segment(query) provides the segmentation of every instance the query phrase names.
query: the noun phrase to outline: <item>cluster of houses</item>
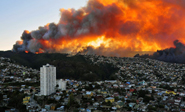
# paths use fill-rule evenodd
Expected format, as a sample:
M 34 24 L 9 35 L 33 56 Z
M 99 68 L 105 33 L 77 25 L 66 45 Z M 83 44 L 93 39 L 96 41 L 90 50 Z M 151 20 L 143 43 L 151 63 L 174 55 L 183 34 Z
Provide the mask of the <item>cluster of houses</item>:
M 82 112 L 110 112 L 139 111 L 148 112 L 157 111 L 161 112 L 170 111 L 185 111 L 185 88 L 184 84 L 185 74 L 185 64 L 168 63 L 150 59 L 134 58 L 129 58 L 107 57 L 92 55 L 83 55 L 86 59 L 91 61 L 92 64 L 101 65 L 99 64 L 108 63 L 120 69 L 115 73 L 115 80 L 108 80 L 91 82 L 87 81 L 83 81 L 71 80 L 67 79 L 58 81 L 57 82 L 62 84 L 65 80 L 65 86 L 56 86 L 56 92 L 48 96 L 43 96 L 39 95 L 40 90 L 39 85 L 35 87 L 26 85 L 22 85 L 16 89 L 23 90 L 27 89 L 28 91 L 33 90 L 35 91 L 24 93 L 31 96 L 35 96 L 35 98 L 30 98 L 28 101 L 28 97 L 24 99 L 26 103 L 27 110 L 32 111 L 74 111 L 74 110 Z M 36 75 L 40 75 L 38 71 L 24 67 L 23 66 L 20 70 L 15 70 L 19 77 L 20 77 L 25 81 L 31 81 L 35 78 L 37 83 L 39 80 Z M 1 70 L 1 74 L 3 77 L 8 76 L 18 76 L 16 75 L 12 75 L 13 71 L 8 70 L 9 67 Z M 30 77 L 29 74 L 32 74 L 35 73 L 35 77 Z M 10 90 L 11 86 L 6 86 L 6 89 Z M 12 69 L 16 65 L 10 66 L 12 64 L 8 64 Z M 1 84 L 7 83 L 2 80 Z M 33 102 L 35 106 L 31 105 Z M 14 89 L 14 86 L 11 87 Z M 72 104 L 69 102 L 73 102 Z M 5 88 L 2 89 L 5 90 Z
M 3 95 L 3 99 L 0 102 L 0 106 L 8 106 L 9 102 L 12 99 L 8 97 L 7 93 L 12 93 L 16 91 L 18 91 L 27 95 L 31 95 L 33 91 L 34 92 L 39 91 L 39 74 L 40 72 L 38 70 L 26 67 L 23 66 L 15 63 L 15 62 L 8 58 L 2 57 L 0 57 L 0 94 Z M 27 99 L 29 98 L 27 97 L 26 96 L 23 100 L 23 104 L 26 102 L 30 101 L 28 100 L 24 100 Z M 15 110 L 16 109 L 12 107 L 12 110 L 11 108 L 7 110 L 7 112 L 11 111 L 10 112 Z
M 25 67 L 21 65 L 15 64 L 16 63 L 12 61 L 12 60 L 8 58 L 0 57 L 0 83 L 2 83 L 12 82 L 10 83 L 15 82 L 31 82 L 35 83 L 33 82 L 38 82 L 39 80 L 39 74 L 40 72 L 38 70 L 30 68 Z
M 91 82 L 86 81 L 84 82 L 80 81 L 68 80 L 66 90 L 59 90 L 55 93 L 51 95 L 48 96 L 48 98 L 54 99 L 58 102 L 55 105 L 55 110 L 62 111 L 66 111 L 66 109 L 69 111 L 76 109 L 82 112 L 98 112 L 111 111 L 115 112 L 134 111 L 155 111 L 157 110 L 162 112 L 165 111 L 184 111 L 185 103 L 185 94 L 184 87 L 180 87 L 184 90 L 182 91 L 178 91 L 180 90 L 175 91 L 169 90 L 162 88 L 160 88 L 156 85 L 152 85 L 148 82 L 143 81 L 135 83 L 134 81 L 131 81 L 124 83 L 118 80 L 107 80 L 103 81 Z M 71 107 L 67 109 L 67 104 L 69 103 L 70 95 L 72 94 L 74 95 L 74 99 L 79 106 L 75 106 L 71 105 Z M 52 110 L 51 107 L 54 103 L 55 102 L 50 102 L 50 104 L 45 104 L 42 109 L 43 111 L 47 111 Z M 48 108 L 48 105 L 50 105 L 50 108 Z
M 0 57 L 0 90 L 2 92 L 12 92 L 18 90 L 18 91 L 22 91 L 26 94 L 31 94 L 30 92 L 31 88 L 33 91 L 37 91 L 39 90 L 38 86 L 39 83 L 39 71 L 35 69 L 29 68 L 16 64 L 12 60 L 8 58 Z M 34 84 L 37 83 L 38 83 L 38 84 Z M 28 84 L 30 85 L 25 85 Z M 32 85 L 33 83 L 33 87 Z

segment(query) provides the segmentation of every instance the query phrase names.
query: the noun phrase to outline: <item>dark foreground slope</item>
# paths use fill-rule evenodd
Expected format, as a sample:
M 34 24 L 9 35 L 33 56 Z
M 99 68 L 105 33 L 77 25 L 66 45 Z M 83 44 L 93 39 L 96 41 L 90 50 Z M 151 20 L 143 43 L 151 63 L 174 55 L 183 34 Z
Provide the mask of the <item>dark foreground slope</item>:
M 49 53 L 37 54 L 27 53 L 29 54 L 22 52 L 17 53 L 10 51 L 0 51 L 0 57 L 5 57 L 10 58 L 18 63 L 22 65 L 36 69 L 40 70 L 40 67 L 48 63 L 54 65 L 57 69 L 57 78 L 66 78 L 83 80 L 87 80 L 91 81 L 98 80 L 102 80 L 109 79 L 110 76 L 118 70 L 119 69 L 115 68 L 110 64 L 105 64 L 102 66 L 91 64 L 90 60 L 86 59 L 83 55 L 77 55 L 69 57 L 67 54 L 54 53 L 50 54 Z

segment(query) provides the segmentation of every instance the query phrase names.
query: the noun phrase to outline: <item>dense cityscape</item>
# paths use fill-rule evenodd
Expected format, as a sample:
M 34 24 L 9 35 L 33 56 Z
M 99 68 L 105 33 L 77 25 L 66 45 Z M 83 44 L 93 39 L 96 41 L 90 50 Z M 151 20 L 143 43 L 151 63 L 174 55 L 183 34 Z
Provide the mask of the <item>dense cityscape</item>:
M 1 16 L 0 21 L 0 112 L 185 112 L 185 31 L 185 0 L 17 0 L 1 0 L 0 7 Z
M 52 112 L 56 111 L 71 112 L 111 112 L 144 111 L 142 112 L 149 111 L 149 112 L 156 111 L 160 112 L 175 111 L 173 112 L 185 111 L 185 88 L 184 84 L 185 72 L 185 64 L 168 63 L 160 61 L 150 59 L 136 58 L 128 58 L 108 57 L 93 55 L 84 55 L 84 58 L 90 62 L 93 65 L 111 64 L 114 67 L 118 68 L 117 72 L 112 75 L 109 79 L 105 80 L 89 81 L 85 81 L 70 79 L 56 79 L 56 72 L 57 68 L 49 64 L 43 65 L 40 70 L 29 68 L 18 64 L 14 61 L 8 58 L 0 57 L 0 67 L 1 71 L 0 82 L 0 101 L 1 111 L 10 112 L 18 112 L 16 111 L 24 112 L 47 111 Z M 88 74 L 93 74 L 91 70 Z

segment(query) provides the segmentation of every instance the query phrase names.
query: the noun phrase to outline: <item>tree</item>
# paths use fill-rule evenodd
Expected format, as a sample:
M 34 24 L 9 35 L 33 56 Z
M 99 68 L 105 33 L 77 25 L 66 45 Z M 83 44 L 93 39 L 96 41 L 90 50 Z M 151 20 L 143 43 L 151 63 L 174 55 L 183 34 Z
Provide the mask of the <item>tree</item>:
M 58 92 L 58 89 L 59 85 L 57 84 L 55 88 L 56 92 Z
M 48 99 L 47 102 L 47 104 L 56 103 L 55 99 Z
M 27 110 L 26 111 L 26 106 L 22 104 L 22 100 L 25 96 L 25 95 L 21 93 L 17 94 L 14 93 L 10 99 L 9 102 L 8 106 L 13 107 L 14 107 L 20 111 L 26 112 Z M 16 101 L 16 102 L 15 103 L 15 101 Z
M 185 101 L 185 97 L 183 97 L 183 101 Z
M 144 90 L 140 90 L 139 92 L 138 90 L 138 96 L 141 97 L 145 97 L 145 94 L 148 94 L 149 92 Z
M 67 106 L 68 108 L 72 105 L 74 104 L 74 96 L 72 92 L 69 97 Z
M 108 106 L 112 106 L 112 104 L 109 100 L 107 103 Z
M 148 105 L 147 109 L 150 111 L 152 111 L 152 110 L 156 111 L 156 108 L 151 105 Z
M 160 108 L 164 108 L 166 106 L 162 105 L 157 106 Z
M 57 84 L 56 87 L 57 88 L 60 86 Z
M 119 97 L 114 97 L 116 102 L 117 101 L 119 100 Z
M 34 92 L 33 91 L 33 89 L 30 89 L 30 93 Z
M 123 98 L 120 100 L 123 102 L 125 102 L 125 99 Z

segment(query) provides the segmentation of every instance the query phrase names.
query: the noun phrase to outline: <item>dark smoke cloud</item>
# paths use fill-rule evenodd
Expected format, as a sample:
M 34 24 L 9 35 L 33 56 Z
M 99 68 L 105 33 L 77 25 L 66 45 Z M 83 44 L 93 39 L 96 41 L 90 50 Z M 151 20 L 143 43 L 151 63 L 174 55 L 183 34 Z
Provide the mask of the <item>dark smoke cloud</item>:
M 21 51 L 28 50 L 33 53 L 38 51 L 40 47 L 41 48 L 46 52 L 55 52 L 56 50 L 53 46 L 57 43 L 57 39 L 61 39 L 64 38 L 66 39 L 75 38 L 87 36 L 89 35 L 94 36 L 102 35 L 107 28 L 110 30 L 114 31 L 114 30 L 117 26 L 118 25 L 113 26 L 111 22 L 116 21 L 115 13 L 116 14 L 121 13 L 121 11 L 115 4 L 108 6 L 104 6 L 100 3 L 95 0 L 94 1 L 90 0 L 87 5 L 88 6 L 78 10 L 73 9 L 69 10 L 61 10 L 61 18 L 58 24 L 52 23 L 49 24 L 49 28 L 48 26 L 42 27 L 40 27 L 36 30 L 26 35 L 29 35 L 29 39 L 27 39 L 25 44 L 21 45 L 17 43 L 13 46 L 13 51 Z M 48 48 L 43 45 L 40 41 L 41 40 L 53 40 L 49 43 L 53 45 Z M 88 16 L 83 16 L 84 12 L 88 13 Z M 23 39 L 28 37 L 23 37 L 23 36 L 20 38 L 24 41 L 26 39 Z M 62 49 L 62 51 L 57 51 L 60 52 L 65 51 L 65 49 Z M 108 34 L 106 34 L 110 36 L 112 35 Z
M 147 55 L 149 54 L 142 55 L 138 55 L 140 54 L 135 55 L 135 57 L 148 58 L 156 59 L 162 61 L 168 62 L 179 63 L 185 63 L 185 57 L 184 59 L 185 55 L 185 45 L 177 40 L 175 40 L 174 43 L 175 48 L 170 48 L 162 50 L 158 50 L 157 52 L 153 53 L 153 55 Z
M 42 39 L 42 38 L 47 31 L 48 30 L 44 27 L 39 27 L 38 30 L 33 31 L 31 32 L 31 36 L 36 39 Z
M 79 54 L 94 55 L 107 56 L 111 56 L 122 57 L 124 54 L 124 57 L 130 57 L 131 55 L 133 56 L 138 53 L 141 54 L 146 54 L 146 53 L 150 54 L 153 52 L 147 51 L 133 51 L 129 48 L 122 49 L 116 48 L 107 48 L 103 45 L 100 45 L 102 46 L 96 48 L 92 46 L 88 46 L 84 48 L 80 52 L 76 53 Z
M 25 30 L 22 35 L 21 38 L 23 41 L 23 43 L 22 43 L 19 41 L 15 42 L 17 43 L 13 45 L 13 51 L 17 52 L 20 51 L 24 51 L 28 49 L 27 47 L 28 47 L 29 42 L 32 38 L 31 34 L 27 31 Z
M 78 48 L 83 48 L 80 53 L 89 54 L 93 54 L 111 56 L 132 56 L 138 51 L 143 51 L 143 47 L 147 46 L 153 51 L 155 50 L 149 47 L 155 45 L 160 48 L 172 45 L 172 42 L 177 39 L 181 40 L 185 30 L 183 22 L 185 18 L 184 13 L 184 7 L 185 2 L 182 0 L 118 0 L 118 2 L 124 3 L 124 7 L 120 7 L 115 3 L 107 5 L 103 5 L 99 0 L 89 0 L 86 7 L 77 10 L 73 9 L 66 10 L 61 8 L 61 16 L 60 20 L 58 24 L 51 23 L 43 27 L 40 27 L 36 30 L 30 32 L 24 31 L 21 37 L 22 43 L 18 40 L 13 47 L 13 51 L 18 52 L 27 50 L 33 53 L 37 52 L 41 49 L 45 52 L 53 53 L 54 52 L 66 53 L 71 52 L 78 53 Z M 182 57 L 184 56 L 184 52 L 182 52 L 184 48 L 182 43 L 175 41 L 174 44 L 177 47 L 158 51 L 151 56 L 149 55 L 143 55 L 140 57 L 149 57 L 161 60 L 166 60 L 172 62 L 180 62 Z M 107 47 L 104 45 L 97 47 L 90 46 L 84 47 L 82 40 L 87 40 L 91 37 L 93 42 L 93 38 L 104 36 L 105 40 L 112 39 L 113 41 L 106 42 L 111 46 Z M 76 39 L 78 45 L 71 45 L 71 48 L 65 45 Z M 60 49 L 57 49 L 57 45 L 61 47 Z M 116 44 L 118 40 L 119 45 Z M 152 4 L 152 7 L 149 6 Z M 113 42 L 115 39 L 115 43 Z M 166 42 L 164 45 L 164 41 Z M 114 43 L 114 45 L 110 44 Z
M 120 29 L 120 34 L 125 35 L 129 35 L 134 33 L 135 34 L 139 32 L 140 30 L 139 23 L 132 21 L 128 21 L 122 25 Z
M 28 47 L 28 51 L 32 52 L 33 53 L 38 52 L 40 48 L 43 48 L 42 44 L 39 43 L 41 42 L 37 41 L 39 40 L 33 39 L 29 41 Z
M 58 32 L 59 29 L 57 25 L 53 23 L 49 24 L 49 30 L 43 35 L 43 39 L 47 39 L 45 40 L 52 38 L 56 39 L 60 37 L 61 35 L 59 31 Z

